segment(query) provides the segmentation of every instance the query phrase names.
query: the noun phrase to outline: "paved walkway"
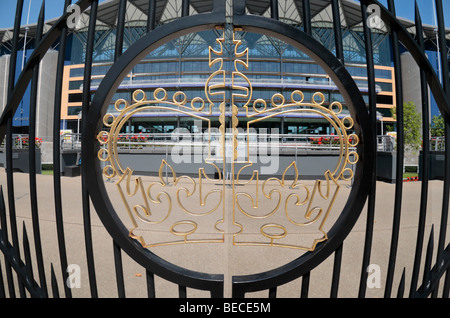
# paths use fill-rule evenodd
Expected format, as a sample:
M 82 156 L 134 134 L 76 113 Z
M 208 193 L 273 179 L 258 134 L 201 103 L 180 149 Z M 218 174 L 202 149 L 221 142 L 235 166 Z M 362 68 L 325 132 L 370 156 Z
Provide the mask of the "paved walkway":
M 299 256 L 299 250 L 264 247 L 239 247 L 231 245 L 231 233 L 225 237 L 226 244 L 195 244 L 167 246 L 152 248 L 155 253 L 168 260 L 191 269 L 226 274 L 225 295 L 230 296 L 231 275 L 260 272 L 278 266 Z M 84 248 L 83 219 L 81 205 L 80 177 L 62 177 L 64 221 L 69 263 L 79 265 L 82 273 L 81 288 L 73 289 L 73 296 L 78 297 L 90 297 Z M 390 248 L 391 232 L 393 217 L 395 185 L 378 182 L 373 244 L 371 263 L 380 266 L 380 288 L 367 289 L 367 297 L 383 297 Z M 409 289 L 409 279 L 411 275 L 416 241 L 420 198 L 420 182 L 404 182 L 403 211 L 401 219 L 398 255 L 393 296 L 400 280 L 401 272 L 406 269 L 406 285 Z M 50 269 L 50 263 L 54 264 L 57 275 L 61 275 L 60 269 L 53 198 L 53 176 L 38 175 L 38 186 L 40 223 L 46 266 Z M 344 243 L 342 268 L 340 282 L 339 297 L 356 297 L 358 293 L 366 224 L 365 210 L 350 235 Z M 92 208 L 92 229 L 95 253 L 96 274 L 100 297 L 117 297 L 112 251 L 112 240 Z M 17 173 L 15 177 L 15 191 L 17 215 L 21 233 L 22 223 L 26 223 L 28 234 L 32 237 L 28 175 Z M 145 270 L 130 259 L 127 255 L 123 255 L 127 297 L 146 297 L 146 287 Z M 310 297 L 329 297 L 333 264 L 332 256 L 311 273 Z M 432 224 L 439 229 L 441 211 L 442 181 L 430 181 L 426 237 L 427 239 Z M 157 278 L 157 297 L 177 297 L 178 289 L 176 285 Z M 277 297 L 298 297 L 300 292 L 301 278 L 278 289 Z M 113 204 L 122 204 L 113 183 L 106 182 Z M 188 290 L 188 297 L 208 297 L 208 293 L 198 291 Z M 351 188 L 347 185 L 341 189 L 340 197 L 345 199 Z M 4 171 L 0 171 L 0 184 L 6 188 L 6 180 Z M 267 297 L 267 291 L 251 296 Z M 336 209 L 346 201 L 337 200 Z M 305 235 L 313 234 L 305 231 Z

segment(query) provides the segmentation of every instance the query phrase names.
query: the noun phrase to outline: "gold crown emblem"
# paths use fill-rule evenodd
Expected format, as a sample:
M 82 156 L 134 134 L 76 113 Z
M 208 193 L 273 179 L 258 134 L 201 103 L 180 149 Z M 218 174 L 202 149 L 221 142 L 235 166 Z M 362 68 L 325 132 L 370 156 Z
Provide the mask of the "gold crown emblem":
M 253 100 L 253 91 L 251 81 L 239 70 L 239 66 L 249 69 L 248 49 L 239 52 L 240 42 L 233 31 L 234 61 L 231 84 L 231 142 L 227 145 L 225 123 L 226 100 L 225 96 L 226 78 L 223 59 L 225 36 L 225 30 L 224 35 L 216 40 L 219 49 L 209 48 L 209 67 L 219 66 L 207 80 L 204 87 L 206 98 L 196 97 L 189 104 L 185 93 L 181 91 L 175 92 L 170 100 L 166 89 L 159 88 L 154 91 L 152 99 L 147 99 L 145 91 L 137 90 L 133 93 L 133 102 L 131 106 L 126 100 L 118 100 L 115 105 L 116 113 L 106 114 L 103 119 L 105 130 L 98 133 L 98 141 L 102 146 L 97 157 L 106 164 L 103 170 L 104 177 L 114 181 L 130 222 L 130 237 L 139 240 L 143 247 L 190 243 L 224 243 L 228 233 L 232 235 L 233 245 L 249 245 L 276 246 L 313 251 L 318 243 L 327 240 L 325 225 L 341 187 L 340 180 L 349 181 L 353 178 L 353 170 L 347 166 L 358 163 L 358 154 L 354 149 L 359 143 L 358 135 L 349 132 L 353 127 L 353 119 L 348 116 L 341 119 L 342 104 L 334 101 L 326 108 L 324 94 L 316 92 L 310 102 L 305 102 L 303 92 L 295 90 L 288 103 L 282 94 L 274 94 L 269 105 L 262 99 Z M 309 185 L 299 182 L 299 173 L 296 160 L 287 165 L 280 177 L 273 176 L 263 180 L 251 157 L 250 129 L 255 124 L 282 114 L 308 112 L 324 117 L 336 131 L 336 142 L 339 146 L 339 157 L 336 167 L 325 171 L 322 178 Z M 177 166 L 166 159 L 162 159 L 156 177 L 135 176 L 133 168 L 121 164 L 118 147 L 121 130 L 130 118 L 138 112 L 156 111 L 176 112 L 201 121 L 207 125 L 203 166 L 195 170 L 195 175 L 177 174 Z M 215 148 L 212 142 L 211 122 L 216 104 L 219 110 L 219 146 Z M 241 145 L 238 114 L 243 109 L 247 120 L 246 142 Z M 235 99 L 245 100 L 241 109 L 236 104 Z M 231 155 L 227 157 L 226 148 L 231 147 Z M 303 235 L 304 228 L 308 228 L 308 235 Z M 230 174 L 229 180 L 225 177 L 225 172 Z

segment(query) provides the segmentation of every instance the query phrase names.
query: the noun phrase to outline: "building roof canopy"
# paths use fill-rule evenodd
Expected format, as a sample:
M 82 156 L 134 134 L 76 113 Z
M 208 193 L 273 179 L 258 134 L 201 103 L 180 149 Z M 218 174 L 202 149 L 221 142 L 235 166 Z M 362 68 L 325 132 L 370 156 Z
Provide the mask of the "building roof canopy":
M 340 0 L 341 25 L 345 28 L 361 28 L 362 23 L 359 2 L 352 0 Z M 158 0 L 156 6 L 156 20 L 157 24 L 162 24 L 181 16 L 181 6 L 182 0 Z M 280 19 L 301 25 L 303 14 L 303 6 L 301 0 L 279 0 L 278 2 Z M 114 28 L 117 21 L 117 16 L 119 9 L 119 0 L 106 0 L 99 5 L 97 20 L 97 26 L 102 26 L 110 28 Z M 327 25 L 327 23 L 332 23 L 332 10 L 330 1 L 326 0 L 311 0 L 311 15 L 313 24 L 318 25 Z M 149 1 L 147 0 L 128 0 L 127 4 L 126 23 L 140 21 L 146 23 Z M 246 0 L 247 13 L 253 14 L 269 16 L 270 8 L 270 0 Z M 190 0 L 190 14 L 210 12 L 212 9 L 212 0 Z M 25 36 L 26 31 L 28 37 L 33 38 L 36 33 L 37 24 L 30 24 L 21 27 L 21 35 Z M 83 15 L 76 29 L 78 31 L 84 31 L 87 27 L 89 23 L 89 16 L 90 10 L 88 9 Z M 0 29 L 0 39 L 2 43 L 12 40 L 12 28 L 7 29 Z M 415 35 L 415 27 L 414 22 L 400 17 L 399 20 L 408 31 Z M 434 26 L 424 25 L 424 36 L 428 39 L 435 39 L 436 35 Z M 59 19 L 59 17 L 45 21 L 44 32 L 47 32 Z M 447 39 L 450 39 L 450 29 L 447 29 Z

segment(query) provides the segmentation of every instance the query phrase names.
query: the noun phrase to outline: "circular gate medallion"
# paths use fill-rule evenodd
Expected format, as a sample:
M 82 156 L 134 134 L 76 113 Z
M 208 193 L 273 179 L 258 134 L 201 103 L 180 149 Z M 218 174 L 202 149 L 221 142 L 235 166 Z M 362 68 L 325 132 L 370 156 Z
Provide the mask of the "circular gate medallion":
M 106 111 L 114 93 L 125 76 L 143 57 L 174 37 L 218 27 L 191 18 L 190 27 L 167 25 L 141 39 L 122 56 L 107 74 L 94 98 L 89 114 L 87 131 L 82 138 L 88 155 L 98 159 L 85 162 L 90 194 L 99 216 L 114 239 L 125 251 L 142 264 L 163 275 L 168 272 L 179 273 L 178 267 L 156 255 L 163 246 L 184 248 L 195 245 L 199 254 L 206 244 L 230 244 L 235 248 L 249 248 L 288 249 L 296 255 L 286 264 L 278 264 L 271 274 L 282 275 L 296 269 L 299 276 L 322 261 L 340 245 L 355 223 L 363 207 L 367 195 L 373 158 L 372 135 L 365 104 L 358 88 L 341 63 L 315 40 L 296 29 L 281 30 L 279 24 L 257 24 L 231 30 L 219 27 L 219 36 L 209 48 L 207 62 L 211 72 L 205 82 L 200 96 L 189 96 L 181 90 L 170 92 L 161 85 L 150 94 L 140 89 L 133 92 L 131 101 L 117 100 L 111 113 Z M 258 97 L 251 79 L 245 74 L 251 65 L 250 49 L 243 47 L 241 39 L 243 31 L 270 35 L 307 54 L 320 65 L 342 94 L 345 103 L 328 101 L 323 93 L 316 92 L 308 99 L 302 89 L 294 89 L 288 98 L 281 92 L 276 92 L 269 100 Z M 255 127 L 261 127 L 270 120 L 287 116 L 294 118 L 313 116 L 327 123 L 335 134 L 330 143 L 337 154 L 329 164 L 324 165 L 320 176 L 313 180 L 301 180 L 308 167 L 307 158 L 276 153 L 283 135 L 272 132 L 263 136 Z M 134 143 L 129 155 L 146 156 L 145 163 L 155 174 L 143 175 L 135 166 L 136 162 L 118 153 L 121 146 L 127 143 L 121 136 L 130 118 L 152 112 L 168 113 L 188 119 L 201 128 L 194 135 L 173 134 L 163 150 L 156 147 L 159 143 L 144 136 L 142 145 Z M 199 280 L 212 277 L 190 272 L 191 268 L 184 273 Z M 297 152 L 299 140 L 293 143 Z M 245 274 L 253 274 L 251 267 Z

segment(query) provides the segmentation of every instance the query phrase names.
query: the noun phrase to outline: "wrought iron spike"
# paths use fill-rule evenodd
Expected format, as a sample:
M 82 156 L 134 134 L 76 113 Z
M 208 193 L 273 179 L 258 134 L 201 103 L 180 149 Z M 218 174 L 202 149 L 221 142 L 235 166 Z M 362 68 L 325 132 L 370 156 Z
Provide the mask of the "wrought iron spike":
M 58 288 L 58 284 L 54 269 L 53 263 L 51 263 L 51 284 L 52 288 L 53 298 L 60 298 L 59 290 Z
M 427 247 L 425 260 L 424 269 L 422 288 L 424 289 L 428 289 L 431 283 L 431 274 L 432 258 L 434 247 L 434 226 L 433 224 L 430 233 Z
M 405 268 L 403 268 L 401 279 L 399 285 L 397 294 L 397 298 L 403 298 L 404 294 L 405 284 Z

